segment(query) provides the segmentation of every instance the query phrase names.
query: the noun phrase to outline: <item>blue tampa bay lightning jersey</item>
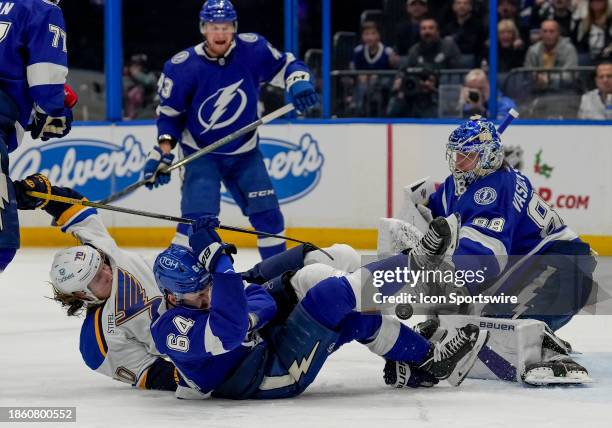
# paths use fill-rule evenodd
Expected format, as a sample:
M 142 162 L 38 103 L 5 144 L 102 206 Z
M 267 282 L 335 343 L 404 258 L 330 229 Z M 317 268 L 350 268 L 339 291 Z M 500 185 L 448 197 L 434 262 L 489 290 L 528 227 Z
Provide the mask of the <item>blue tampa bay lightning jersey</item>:
M 458 245 L 453 255 L 456 268 L 473 269 L 481 266 L 465 266 L 470 263 L 482 263 L 482 259 L 458 256 L 490 255 L 503 256 L 487 258 L 487 277 L 493 277 L 506 270 L 509 256 L 542 254 L 556 241 L 578 240 L 577 235 L 564 224 L 558 213 L 547 204 L 534 190 L 529 180 L 516 169 L 502 168 L 474 182 L 459 197 L 455 193 L 455 182 L 452 176 L 448 177 L 440 188 L 429 197 L 428 205 L 434 217 L 458 213 L 461 217 L 461 226 Z
M 310 78 L 308 68 L 290 53 L 281 53 L 259 35 L 250 33 L 237 35 L 225 56 L 221 58 L 211 58 L 206 54 L 203 43 L 178 53 L 166 63 L 158 84 L 160 103 L 158 110 L 159 117 L 157 121 L 158 135 L 168 135 L 180 142 L 183 150 L 188 155 L 253 122 L 258 119 L 258 103 L 260 84 L 266 82 L 282 88 L 296 81 Z M 234 154 L 247 152 L 257 145 L 257 133 L 253 131 L 219 149 L 214 153 Z
M 249 321 L 251 330 L 257 330 L 273 318 L 276 313 L 276 304 L 270 295 L 259 285 L 250 285 L 245 289 L 240 275 L 232 272 L 214 273 L 210 309 L 203 310 L 180 306 L 170 309 L 156 320 L 151 327 L 153 338 L 160 352 L 166 354 L 176 366 L 186 384 L 201 395 L 207 395 L 229 378 L 235 370 L 259 342 L 258 335 L 248 339 Z M 180 386 L 177 395 L 181 399 L 180 392 Z
M 0 114 L 15 122 L 15 132 L 9 138 L 9 151 L 13 151 L 21 140 L 27 127 L 34 106 L 52 116 L 60 116 L 64 108 L 64 85 L 67 73 L 67 54 L 65 25 L 61 9 L 52 2 L 45 0 L 16 0 L 12 1 L 0 1 L 0 91 L 15 104 L 10 109 L 5 101 L 0 107 Z

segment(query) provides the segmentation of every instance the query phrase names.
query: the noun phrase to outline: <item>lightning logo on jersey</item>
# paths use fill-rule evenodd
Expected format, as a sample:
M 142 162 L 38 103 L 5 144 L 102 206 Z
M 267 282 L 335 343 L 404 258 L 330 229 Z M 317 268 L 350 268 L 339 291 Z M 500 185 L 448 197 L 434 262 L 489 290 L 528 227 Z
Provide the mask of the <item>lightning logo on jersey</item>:
M 247 104 L 247 95 L 240 87 L 244 80 L 244 78 L 235 83 L 219 89 L 202 103 L 198 111 L 198 119 L 204 130 L 200 133 L 203 134 L 211 130 L 220 129 L 232 125 L 240 116 L 243 112 Z M 228 110 L 231 115 L 228 119 L 221 121 L 222 118 L 228 116 Z M 206 114 L 211 110 L 210 106 L 212 103 L 212 113 Z
M 303 358 L 300 364 L 296 359 L 289 368 L 287 375 L 270 377 L 266 376 L 259 387 L 260 390 L 267 390 L 285 387 L 299 382 L 300 378 L 308 372 L 312 363 L 320 342 L 317 342 L 311 351 L 307 358 Z

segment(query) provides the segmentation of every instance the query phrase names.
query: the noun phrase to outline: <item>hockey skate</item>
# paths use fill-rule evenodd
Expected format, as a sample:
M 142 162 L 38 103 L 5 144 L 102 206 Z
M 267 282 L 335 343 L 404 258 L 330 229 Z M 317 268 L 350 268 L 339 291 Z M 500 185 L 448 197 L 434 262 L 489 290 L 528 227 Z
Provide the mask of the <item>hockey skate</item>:
M 418 324 L 412 329 L 428 340 L 433 343 L 440 342 L 444 340 L 448 334 L 448 330 L 440 326 L 439 318 L 430 318 Z
M 433 344 L 425 360 L 418 368 L 432 375 L 439 380 L 447 380 L 452 386 L 459 386 L 476 361 L 478 354 L 487 341 L 489 336 L 488 330 L 481 330 L 473 324 L 469 324 L 457 330 L 457 334 L 445 342 L 440 342 Z M 402 387 L 398 373 L 406 372 L 407 363 L 388 360 L 385 366 L 385 383 L 397 387 Z
M 447 217 L 438 217 L 431 222 L 427 232 L 416 247 L 408 251 L 416 267 L 423 269 L 435 269 L 441 264 L 445 255 L 453 253 L 457 245 L 458 235 L 458 231 L 460 227 L 460 221 L 458 215 L 452 214 Z
M 538 386 L 565 384 L 582 384 L 594 382 L 589 375 L 587 370 L 568 356 L 559 354 L 546 361 L 531 364 L 526 366 L 525 371 L 521 376 L 523 381 L 529 385 Z

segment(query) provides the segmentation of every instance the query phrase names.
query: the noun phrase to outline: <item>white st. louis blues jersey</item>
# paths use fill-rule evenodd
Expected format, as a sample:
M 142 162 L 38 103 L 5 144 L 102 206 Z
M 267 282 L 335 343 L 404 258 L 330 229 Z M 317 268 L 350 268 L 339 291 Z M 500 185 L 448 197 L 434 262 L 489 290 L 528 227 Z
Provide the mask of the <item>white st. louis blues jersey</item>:
M 517 170 L 502 168 L 497 171 L 475 181 L 459 197 L 455 193 L 455 183 L 453 177 L 449 176 L 438 190 L 429 197 L 428 205 L 434 217 L 458 213 L 461 217 L 461 226 L 458 245 L 453 255 L 456 266 L 468 269 L 480 269 L 484 259 L 471 256 L 502 256 L 486 258 L 487 277 L 494 277 L 508 268 L 509 256 L 522 256 L 543 254 L 556 241 L 578 240 L 576 233 L 566 226 L 557 212 L 547 204 L 534 190 L 529 180 Z M 477 264 L 470 267 L 470 263 Z
M 9 136 L 9 152 L 14 150 L 22 139 L 35 103 L 40 110 L 52 116 L 60 116 L 64 108 L 64 85 L 68 71 L 67 64 L 66 32 L 62 11 L 58 6 L 47 0 L 15 0 L 13 1 L 0 1 L 0 90 L 16 105 L 18 115 L 14 133 Z M 0 115 L 7 114 L 0 105 Z
M 90 368 L 106 376 L 144 388 L 148 369 L 160 356 L 150 332 L 150 323 L 166 310 L 162 296 L 156 284 L 151 263 L 138 254 L 122 250 L 117 245 L 104 226 L 95 209 L 73 206 L 64 213 L 57 222 L 63 232 L 70 233 L 84 244 L 92 245 L 108 256 L 113 272 L 112 293 L 103 305 L 88 311 L 82 326 L 80 340 L 80 351 L 85 362 Z
M 260 84 L 266 82 L 282 88 L 296 81 L 310 78 L 307 67 L 290 53 L 281 53 L 261 36 L 253 33 L 237 34 L 228 52 L 223 58 L 211 58 L 206 54 L 203 43 L 178 53 L 166 63 L 158 84 L 160 100 L 157 123 L 158 135 L 168 135 L 180 142 L 184 152 L 188 155 L 257 120 L 258 116 L 258 103 Z M 235 154 L 251 151 L 257 145 L 257 132 L 253 131 L 219 149 L 214 153 Z

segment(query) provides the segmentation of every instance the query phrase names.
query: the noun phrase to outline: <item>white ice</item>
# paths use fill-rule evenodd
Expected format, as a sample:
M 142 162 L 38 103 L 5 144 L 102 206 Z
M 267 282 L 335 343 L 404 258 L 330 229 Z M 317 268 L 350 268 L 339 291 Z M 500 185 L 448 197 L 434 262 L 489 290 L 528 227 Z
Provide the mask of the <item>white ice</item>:
M 383 361 L 359 344 L 349 344 L 331 356 L 315 382 L 301 397 L 289 400 L 236 402 L 227 400 L 179 401 L 170 393 L 137 390 L 93 372 L 82 362 L 78 348 L 80 320 L 66 317 L 55 303 L 44 297 L 52 295 L 45 281 L 54 249 L 22 249 L 9 267 L 0 277 L 0 406 L 77 406 L 77 423 L 66 426 L 101 427 L 171 427 L 325 427 L 330 426 L 359 427 L 524 427 L 612 427 L 612 316 L 579 316 L 559 332 L 560 336 L 570 341 L 582 354 L 577 359 L 589 369 L 596 383 L 582 387 L 531 388 L 512 382 L 467 380 L 458 388 L 444 386 L 415 390 L 392 390 L 385 386 L 382 377 Z M 254 250 L 241 250 L 236 267 L 245 268 L 256 262 L 257 256 Z M 147 255 L 156 254 L 153 249 L 138 250 Z M 42 426 L 64 426 L 52 423 Z

